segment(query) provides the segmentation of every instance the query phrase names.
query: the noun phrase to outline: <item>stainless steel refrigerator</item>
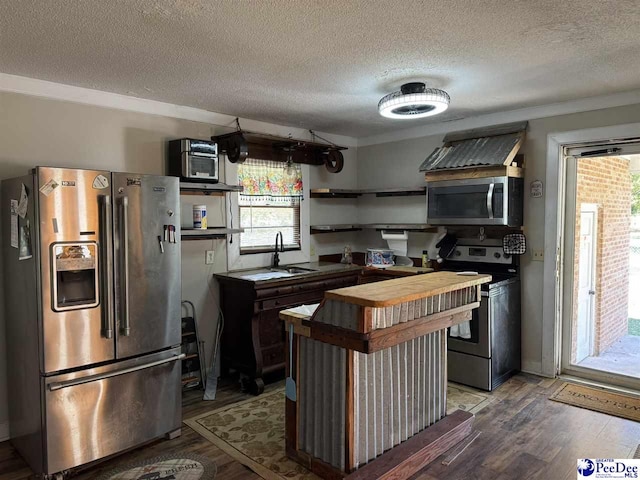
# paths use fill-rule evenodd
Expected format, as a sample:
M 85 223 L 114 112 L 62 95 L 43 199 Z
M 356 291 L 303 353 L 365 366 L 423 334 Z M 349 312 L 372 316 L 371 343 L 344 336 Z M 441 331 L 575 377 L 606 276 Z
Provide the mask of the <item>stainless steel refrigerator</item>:
M 2 235 L 11 437 L 14 445 L 36 473 L 51 475 L 119 452 L 178 430 L 181 424 L 180 302 L 181 298 L 179 182 L 177 178 L 101 171 L 38 167 L 28 176 L 2 181 Z

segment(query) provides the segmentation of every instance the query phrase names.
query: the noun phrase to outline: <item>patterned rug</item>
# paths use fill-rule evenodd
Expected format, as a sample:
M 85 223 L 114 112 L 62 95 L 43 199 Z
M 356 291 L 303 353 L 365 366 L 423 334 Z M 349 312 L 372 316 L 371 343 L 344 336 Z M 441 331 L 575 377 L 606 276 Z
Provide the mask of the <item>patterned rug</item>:
M 315 480 L 319 478 L 297 463 L 287 458 L 285 451 L 284 428 L 285 404 L 284 387 L 269 393 L 185 420 L 184 423 L 241 463 L 248 467 L 266 480 Z M 458 409 L 476 413 L 491 403 L 491 398 L 486 394 L 457 385 L 448 384 L 447 411 L 451 412 Z
M 155 457 L 134 462 L 109 471 L 99 476 L 96 480 L 213 480 L 217 472 L 216 464 L 208 458 L 196 454 L 184 452 L 177 453 Z

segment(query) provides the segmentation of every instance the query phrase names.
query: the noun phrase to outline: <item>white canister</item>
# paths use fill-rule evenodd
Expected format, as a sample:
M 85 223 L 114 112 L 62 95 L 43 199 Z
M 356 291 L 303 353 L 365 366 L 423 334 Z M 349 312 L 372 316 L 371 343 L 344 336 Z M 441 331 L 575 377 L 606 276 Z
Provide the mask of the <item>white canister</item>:
M 197 229 L 207 229 L 207 205 L 193 205 L 193 227 Z

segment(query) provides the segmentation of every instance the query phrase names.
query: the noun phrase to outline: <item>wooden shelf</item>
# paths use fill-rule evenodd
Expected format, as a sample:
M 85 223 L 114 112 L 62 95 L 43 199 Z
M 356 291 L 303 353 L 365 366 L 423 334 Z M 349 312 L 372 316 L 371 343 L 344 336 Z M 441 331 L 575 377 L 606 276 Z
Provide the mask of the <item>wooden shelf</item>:
M 310 198 L 356 198 L 363 194 L 360 190 L 350 189 L 340 189 L 321 188 L 317 189 L 310 189 Z
M 419 187 L 414 187 L 382 189 L 368 189 L 362 190 L 363 194 L 374 194 L 378 197 L 397 196 L 407 196 L 426 195 L 426 186 Z
M 419 187 L 375 188 L 376 189 L 336 189 L 326 188 L 310 189 L 310 198 L 356 198 L 362 195 L 373 194 L 378 197 L 397 196 L 403 196 L 426 195 L 426 187 L 421 186 Z
M 360 231 L 363 229 L 357 225 L 347 224 L 340 225 L 312 225 L 310 228 L 310 234 L 332 233 L 339 232 Z
M 182 195 L 204 195 L 221 196 L 229 192 L 242 192 L 244 187 L 236 185 L 230 185 L 223 183 L 206 183 L 184 182 L 180 182 L 180 191 Z
M 245 229 L 233 229 L 222 227 L 211 227 L 207 229 L 181 229 L 181 238 L 183 241 L 188 240 L 197 240 L 221 238 L 226 238 L 228 234 L 242 233 Z
M 338 232 L 359 231 L 364 229 L 387 230 L 405 230 L 415 232 L 436 232 L 438 227 L 436 227 L 425 224 L 415 224 L 403 223 L 393 224 L 389 223 L 385 224 L 379 223 L 381 224 L 348 224 L 326 225 L 312 225 L 310 228 L 310 234 L 333 233 Z

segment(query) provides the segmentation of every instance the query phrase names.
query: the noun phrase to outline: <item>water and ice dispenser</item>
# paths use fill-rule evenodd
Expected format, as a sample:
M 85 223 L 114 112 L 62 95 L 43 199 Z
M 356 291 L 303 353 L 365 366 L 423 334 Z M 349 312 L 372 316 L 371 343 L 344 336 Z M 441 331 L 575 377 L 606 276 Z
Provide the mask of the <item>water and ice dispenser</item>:
M 99 287 L 98 283 L 99 275 L 98 269 L 97 246 L 96 242 L 84 242 L 80 243 L 73 243 L 53 244 L 52 249 L 53 310 L 62 311 L 96 307 L 99 303 Z

